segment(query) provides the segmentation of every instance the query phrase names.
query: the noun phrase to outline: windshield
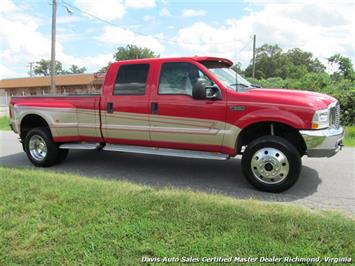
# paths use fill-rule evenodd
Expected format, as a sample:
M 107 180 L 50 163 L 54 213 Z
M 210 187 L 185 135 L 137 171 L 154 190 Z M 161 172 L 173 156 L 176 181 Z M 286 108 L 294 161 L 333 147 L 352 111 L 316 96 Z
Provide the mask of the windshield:
M 207 66 L 207 67 L 217 78 L 224 86 L 235 91 L 242 92 L 247 91 L 252 88 L 255 87 L 249 82 L 241 76 L 234 70 L 230 68 L 223 66 L 224 67 Z

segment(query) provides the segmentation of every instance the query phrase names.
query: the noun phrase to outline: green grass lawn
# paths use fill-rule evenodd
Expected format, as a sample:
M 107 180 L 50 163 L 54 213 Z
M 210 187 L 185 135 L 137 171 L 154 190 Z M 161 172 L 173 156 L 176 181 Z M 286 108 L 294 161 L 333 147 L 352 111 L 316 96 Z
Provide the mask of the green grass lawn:
M 349 126 L 348 128 L 347 126 L 345 130 L 344 145 L 347 146 L 355 147 L 355 126 Z
M 290 205 L 282 204 L 263 203 L 252 200 L 236 200 L 228 197 L 171 189 L 158 189 L 121 181 L 110 181 L 37 170 L 0 168 L 0 261 L 2 265 L 16 264 L 33 265 L 37 264 L 64 265 L 82 264 L 119 265 L 135 265 L 140 264 L 142 256 L 174 257 L 189 256 L 201 257 L 210 256 L 268 256 L 315 257 L 319 256 L 342 257 L 355 257 L 355 219 L 337 213 L 312 211 Z
M 10 129 L 9 125 L 10 121 L 8 116 L 4 116 L 0 117 L 0 130 L 10 130 Z

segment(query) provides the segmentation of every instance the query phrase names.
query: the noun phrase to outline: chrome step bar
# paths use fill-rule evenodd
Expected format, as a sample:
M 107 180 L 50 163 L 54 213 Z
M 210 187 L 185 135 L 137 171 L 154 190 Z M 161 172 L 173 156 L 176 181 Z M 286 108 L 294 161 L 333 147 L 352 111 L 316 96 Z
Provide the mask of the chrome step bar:
M 190 158 L 205 159 L 224 160 L 229 159 L 229 155 L 220 153 L 187 150 L 175 149 L 161 148 L 151 147 L 137 146 L 129 145 L 107 144 L 103 146 L 99 143 L 67 143 L 59 146 L 59 148 L 64 149 L 79 149 L 90 150 L 101 149 L 107 151 L 116 151 L 121 152 L 142 154 L 157 155 L 176 157 Z
M 225 154 L 199 151 L 186 150 L 172 149 L 163 148 L 147 147 L 140 146 L 122 145 L 111 144 L 107 144 L 102 150 L 111 151 L 115 151 L 133 153 L 168 156 L 175 157 L 193 158 L 204 159 L 212 159 L 225 160 L 229 158 L 229 156 Z
M 73 149 L 88 150 L 92 150 L 99 149 L 101 147 L 100 143 L 66 143 L 59 146 L 60 149 Z

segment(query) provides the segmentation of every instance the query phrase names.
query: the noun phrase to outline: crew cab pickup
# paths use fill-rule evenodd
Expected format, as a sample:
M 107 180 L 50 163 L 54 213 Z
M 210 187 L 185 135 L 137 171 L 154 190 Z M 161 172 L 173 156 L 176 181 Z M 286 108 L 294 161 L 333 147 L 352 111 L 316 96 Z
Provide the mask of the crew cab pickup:
M 258 189 L 271 192 L 281 192 L 292 186 L 299 178 L 301 167 L 301 156 L 306 155 L 312 157 L 331 157 L 342 148 L 343 128 L 339 125 L 340 107 L 336 99 L 324 94 L 298 90 L 257 88 L 235 72 L 232 67 L 233 63 L 228 59 L 212 57 L 188 57 L 184 58 L 163 58 L 120 61 L 111 64 L 105 77 L 101 95 L 75 96 L 13 97 L 10 103 L 11 128 L 19 135 L 25 151 L 30 161 L 36 166 L 46 167 L 62 162 L 67 156 L 69 149 L 91 149 L 193 158 L 216 159 L 226 159 L 242 154 L 242 170 L 248 181 Z

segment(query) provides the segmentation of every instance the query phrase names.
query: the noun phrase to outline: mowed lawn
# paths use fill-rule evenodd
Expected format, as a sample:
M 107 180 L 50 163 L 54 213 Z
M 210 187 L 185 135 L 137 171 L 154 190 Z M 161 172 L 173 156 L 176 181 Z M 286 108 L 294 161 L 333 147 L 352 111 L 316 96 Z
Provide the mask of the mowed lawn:
M 0 130 L 10 130 L 9 124 L 10 122 L 10 120 L 8 116 L 0 116 Z
M 262 203 L 254 200 L 238 200 L 223 196 L 172 189 L 158 189 L 126 182 L 102 180 L 39 170 L 0 168 L 0 264 L 5 265 L 14 264 L 33 265 L 37 264 L 54 265 L 92 264 L 109 265 L 135 265 L 140 264 L 142 256 L 154 257 L 209 256 L 268 256 L 315 257 L 319 256 L 342 257 L 350 257 L 355 255 L 355 222 L 353 218 L 330 212 L 318 212 L 283 204 Z
M 344 145 L 347 146 L 351 147 L 355 147 L 355 126 L 348 126 L 350 127 L 346 127 L 345 130 Z

